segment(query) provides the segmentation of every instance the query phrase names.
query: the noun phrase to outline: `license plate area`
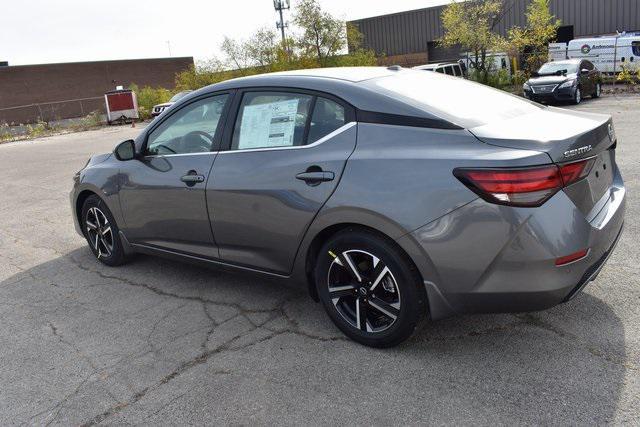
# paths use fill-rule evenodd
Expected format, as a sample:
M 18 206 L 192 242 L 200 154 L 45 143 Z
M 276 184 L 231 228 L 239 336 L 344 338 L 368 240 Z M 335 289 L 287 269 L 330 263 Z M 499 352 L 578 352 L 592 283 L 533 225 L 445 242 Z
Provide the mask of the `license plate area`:
M 615 164 L 615 151 L 611 148 L 598 154 L 588 176 L 572 185 L 564 188 L 565 193 L 585 216 L 588 217 L 596 205 L 611 188 L 613 183 L 614 170 Z
M 604 151 L 597 156 L 594 164 L 587 178 L 587 181 L 593 202 L 598 201 L 603 196 L 605 192 L 609 190 L 613 182 L 613 173 L 615 160 L 613 148 Z

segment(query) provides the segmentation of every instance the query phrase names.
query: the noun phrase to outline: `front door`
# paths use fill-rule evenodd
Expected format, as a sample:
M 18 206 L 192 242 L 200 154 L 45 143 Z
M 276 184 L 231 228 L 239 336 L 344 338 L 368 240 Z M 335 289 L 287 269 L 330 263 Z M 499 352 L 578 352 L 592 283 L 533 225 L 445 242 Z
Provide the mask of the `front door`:
M 315 215 L 334 191 L 339 181 L 347 159 L 354 149 L 356 141 L 356 128 L 351 108 L 337 100 L 305 93 L 268 91 L 256 92 L 249 91 L 244 93 L 237 109 L 237 119 L 228 125 L 227 137 L 227 149 L 217 156 L 207 188 L 207 199 L 215 236 L 223 260 L 233 263 L 280 273 L 290 273 L 299 244 Z
M 215 157 L 218 151 L 225 108 L 229 94 L 221 94 L 194 101 L 184 106 L 167 117 L 148 133 L 141 159 L 123 163 L 120 173 L 120 197 L 126 228 L 126 234 L 131 243 L 144 245 L 218 259 L 218 252 L 212 233 L 206 204 L 205 189 Z
M 578 71 L 579 81 L 581 85 L 582 89 L 582 96 L 585 97 L 590 95 L 595 92 L 594 77 L 595 71 L 593 65 L 589 62 L 585 61 L 581 61 L 579 67 Z M 581 74 L 583 69 L 589 71 L 585 74 Z

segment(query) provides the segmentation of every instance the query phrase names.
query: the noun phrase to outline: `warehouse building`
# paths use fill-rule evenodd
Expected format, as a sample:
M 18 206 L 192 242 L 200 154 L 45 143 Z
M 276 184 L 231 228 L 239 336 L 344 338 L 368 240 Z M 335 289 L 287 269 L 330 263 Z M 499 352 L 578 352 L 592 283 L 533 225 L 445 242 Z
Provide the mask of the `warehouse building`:
M 133 83 L 141 87 L 145 86 L 160 87 L 171 89 L 175 86 L 175 74 L 194 65 L 192 57 L 166 58 L 102 61 L 14 66 L 0 65 L 0 123 L 31 123 L 39 119 L 49 121 L 84 116 L 93 111 L 105 112 L 104 93 L 120 86 L 127 87 Z
M 443 35 L 443 29 L 440 17 L 443 10 L 447 5 L 403 12 L 351 21 L 364 36 L 363 42 L 364 47 L 372 49 L 379 55 L 386 55 L 385 62 L 409 66 L 433 62 L 459 59 L 460 49 L 440 47 L 437 42 Z M 567 42 L 575 38 L 614 33 L 618 31 L 640 31 L 640 0 L 550 0 L 550 11 L 563 22 L 557 34 L 557 42 Z M 495 30 L 504 37 L 512 26 L 525 26 L 526 22 L 525 12 L 531 0 L 504 0 L 504 15 Z

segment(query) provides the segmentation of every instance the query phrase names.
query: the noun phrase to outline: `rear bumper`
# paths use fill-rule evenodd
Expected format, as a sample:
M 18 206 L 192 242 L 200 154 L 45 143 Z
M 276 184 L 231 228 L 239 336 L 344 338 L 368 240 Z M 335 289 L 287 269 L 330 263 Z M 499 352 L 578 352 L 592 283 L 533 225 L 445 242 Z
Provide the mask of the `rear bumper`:
M 546 309 L 575 297 L 600 271 L 611 254 L 621 234 L 624 220 L 626 197 L 624 185 L 617 167 L 613 184 L 608 190 L 606 203 L 598 205 L 598 211 L 585 216 L 564 192 L 559 192 L 540 208 L 517 208 L 493 205 L 481 200 L 477 200 L 413 232 L 412 236 L 424 251 L 425 262 L 418 266 L 425 279 L 431 305 L 439 303 L 440 307 L 431 307 L 436 319 L 451 314 L 497 312 L 520 312 Z M 587 248 L 589 252 L 586 257 L 562 266 L 555 266 L 555 259 Z

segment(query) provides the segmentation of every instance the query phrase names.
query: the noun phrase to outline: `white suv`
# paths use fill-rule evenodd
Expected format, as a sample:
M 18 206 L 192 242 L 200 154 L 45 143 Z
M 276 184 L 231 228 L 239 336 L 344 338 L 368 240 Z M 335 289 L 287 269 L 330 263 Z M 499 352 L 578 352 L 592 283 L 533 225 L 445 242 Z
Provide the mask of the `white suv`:
M 419 70 L 432 71 L 459 77 L 465 77 L 465 73 L 461 64 L 456 62 L 452 63 L 439 63 L 429 64 L 413 67 L 415 69 Z

